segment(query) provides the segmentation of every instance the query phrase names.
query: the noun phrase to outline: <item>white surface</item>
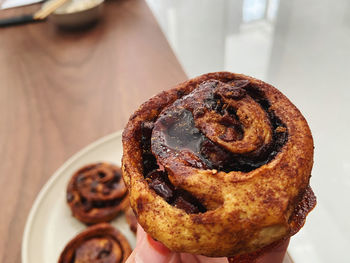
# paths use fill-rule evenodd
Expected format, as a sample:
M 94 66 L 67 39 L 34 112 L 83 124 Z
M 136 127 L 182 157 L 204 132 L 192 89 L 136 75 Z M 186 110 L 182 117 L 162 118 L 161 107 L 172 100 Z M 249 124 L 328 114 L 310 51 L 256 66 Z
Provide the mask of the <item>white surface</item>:
M 218 0 L 147 0 L 152 10 L 184 69 L 190 77 L 207 72 L 224 70 L 251 75 L 271 83 L 283 92 L 301 111 L 308 121 L 314 136 L 315 154 L 311 183 L 318 200 L 315 210 L 311 212 L 303 229 L 292 238 L 289 248 L 289 252 L 296 263 L 341 263 L 350 262 L 348 250 L 350 246 L 350 143 L 349 135 L 350 121 L 350 0 L 342 0 Z
M 69 180 L 73 173 L 81 167 L 87 164 L 100 161 L 106 161 L 120 165 L 122 155 L 121 132 L 119 132 L 103 138 L 88 146 L 68 160 L 50 179 L 44 186 L 37 197 L 29 215 L 25 228 L 22 244 L 22 263 L 42 263 L 57 262 L 58 258 L 64 247 L 76 234 L 87 228 L 71 215 L 71 211 L 66 202 L 66 187 Z M 130 231 L 129 226 L 126 222 L 125 218 L 122 214 L 110 223 L 125 235 L 132 247 L 135 247 L 135 235 Z

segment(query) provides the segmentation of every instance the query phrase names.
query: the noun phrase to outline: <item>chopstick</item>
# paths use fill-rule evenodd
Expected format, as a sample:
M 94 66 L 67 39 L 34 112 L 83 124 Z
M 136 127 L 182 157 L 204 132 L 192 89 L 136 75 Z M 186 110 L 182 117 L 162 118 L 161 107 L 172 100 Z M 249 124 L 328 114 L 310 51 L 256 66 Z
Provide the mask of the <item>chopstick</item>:
M 7 27 L 13 25 L 18 25 L 35 22 L 39 22 L 44 21 L 47 16 L 49 15 L 59 7 L 69 0 L 50 0 L 52 1 L 46 3 L 42 5 L 41 9 L 36 12 L 33 14 L 28 14 L 2 19 L 0 19 L 0 28 Z
M 38 11 L 34 13 L 33 17 L 35 20 L 44 19 L 55 10 L 69 0 L 52 0 L 46 4 Z
M 14 25 L 18 25 L 35 22 L 39 22 L 44 21 L 47 16 L 49 15 L 59 7 L 69 0 L 50 0 L 52 1 L 46 3 L 42 5 L 41 9 L 36 12 L 33 14 L 28 14 L 2 19 L 0 19 L 0 28 L 6 27 Z

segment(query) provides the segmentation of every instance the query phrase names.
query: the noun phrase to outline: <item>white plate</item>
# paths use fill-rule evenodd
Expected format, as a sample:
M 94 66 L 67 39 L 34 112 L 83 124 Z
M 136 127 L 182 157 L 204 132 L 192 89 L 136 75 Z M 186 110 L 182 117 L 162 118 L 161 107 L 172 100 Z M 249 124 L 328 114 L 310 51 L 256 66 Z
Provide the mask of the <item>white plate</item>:
M 81 167 L 87 164 L 100 161 L 105 161 L 120 165 L 122 155 L 121 132 L 116 133 L 105 137 L 91 144 L 76 154 L 63 164 L 54 174 L 44 186 L 37 197 L 27 219 L 22 242 L 22 263 L 40 263 L 57 262 L 61 252 L 69 240 L 87 227 L 80 222 L 71 215 L 71 211 L 66 202 L 66 187 L 69 180 L 73 173 Z M 110 223 L 123 233 L 129 241 L 131 246 L 135 247 L 135 236 L 130 230 L 124 216 L 120 215 Z

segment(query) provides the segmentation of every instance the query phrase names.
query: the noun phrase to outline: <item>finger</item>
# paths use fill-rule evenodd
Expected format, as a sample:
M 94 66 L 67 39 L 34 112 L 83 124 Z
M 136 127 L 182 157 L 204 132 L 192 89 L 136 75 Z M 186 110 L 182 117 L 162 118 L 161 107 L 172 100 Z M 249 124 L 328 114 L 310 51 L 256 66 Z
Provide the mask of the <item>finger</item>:
M 228 261 L 226 257 L 216 258 L 214 258 L 202 256 L 198 255 L 200 256 L 196 256 L 199 261 L 197 262 L 204 263 L 228 263 Z M 185 260 L 184 262 L 186 262 Z
M 276 246 L 274 249 L 260 257 L 257 261 L 257 263 L 282 263 L 287 249 L 289 243 L 289 239 L 287 239 Z
M 179 262 L 178 258 L 175 253 L 173 253 L 162 244 L 154 240 L 149 236 L 145 233 L 142 227 L 138 226 L 137 233 L 137 242 L 136 247 L 125 263 L 150 263 L 148 262 L 157 263 L 177 263 Z
M 138 224 L 137 225 L 136 240 L 136 244 L 140 243 L 142 239 L 146 237 L 147 234 L 145 232 L 142 227 Z
M 196 257 L 195 255 L 184 253 L 182 253 L 180 254 L 181 262 L 192 263 L 199 263 L 199 261 Z

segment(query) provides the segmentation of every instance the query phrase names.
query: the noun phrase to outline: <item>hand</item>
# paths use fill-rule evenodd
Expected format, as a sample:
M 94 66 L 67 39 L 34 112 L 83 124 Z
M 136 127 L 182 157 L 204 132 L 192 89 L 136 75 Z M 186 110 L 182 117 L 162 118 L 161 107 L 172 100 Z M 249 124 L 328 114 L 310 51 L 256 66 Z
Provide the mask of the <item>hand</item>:
M 137 232 L 137 242 L 136 247 L 126 262 L 127 263 L 226 263 L 228 262 L 227 258 L 211 258 L 198 255 L 194 255 L 185 253 L 176 253 L 171 251 L 162 244 L 154 240 L 148 235 L 145 232 L 140 225 L 138 225 Z M 289 241 L 288 239 L 287 241 L 277 247 L 272 251 L 258 259 L 257 263 L 282 263 Z

